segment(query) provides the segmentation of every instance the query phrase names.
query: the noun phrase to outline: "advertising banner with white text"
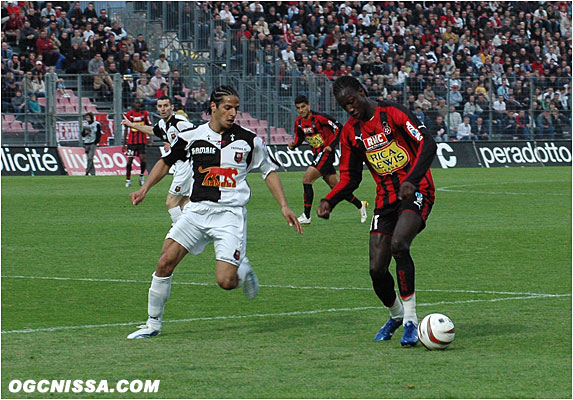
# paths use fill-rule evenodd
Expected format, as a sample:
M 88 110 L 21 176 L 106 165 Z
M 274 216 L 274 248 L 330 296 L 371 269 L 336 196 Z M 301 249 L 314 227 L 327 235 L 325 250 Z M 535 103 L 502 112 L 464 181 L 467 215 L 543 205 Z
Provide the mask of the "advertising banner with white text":
M 60 175 L 65 174 L 57 151 L 55 147 L 11 147 L 3 146 L 0 151 L 0 168 L 2 176 L 21 175 Z
M 122 151 L 122 146 L 111 146 L 109 147 L 98 147 L 94 157 L 94 164 L 97 175 L 126 175 L 127 156 Z M 72 176 L 85 175 L 86 168 L 87 156 L 83 147 L 67 147 L 59 146 L 58 151 L 64 167 L 67 174 Z M 140 174 L 141 164 L 136 156 L 133 161 L 131 174 L 135 176 Z

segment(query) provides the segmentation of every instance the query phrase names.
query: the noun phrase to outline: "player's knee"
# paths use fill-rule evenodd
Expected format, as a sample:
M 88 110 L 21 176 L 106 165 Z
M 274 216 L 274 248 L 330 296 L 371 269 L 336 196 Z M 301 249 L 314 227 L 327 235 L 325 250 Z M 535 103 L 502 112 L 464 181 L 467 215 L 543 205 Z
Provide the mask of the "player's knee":
M 217 282 L 220 287 L 225 290 L 230 290 L 235 289 L 238 285 L 238 281 L 236 277 L 220 277 L 222 278 L 218 278 Z
M 170 276 L 173 272 L 176 266 L 176 261 L 174 257 L 167 253 L 163 253 L 158 261 L 156 271 L 156 275 L 162 277 Z
M 392 254 L 398 253 L 400 252 L 409 251 L 410 245 L 408 241 L 403 238 L 397 236 L 393 236 L 391 243 L 391 250 Z
M 369 272 L 372 279 L 378 278 L 384 275 L 385 275 L 388 270 L 388 264 L 377 261 L 372 260 L 370 261 Z

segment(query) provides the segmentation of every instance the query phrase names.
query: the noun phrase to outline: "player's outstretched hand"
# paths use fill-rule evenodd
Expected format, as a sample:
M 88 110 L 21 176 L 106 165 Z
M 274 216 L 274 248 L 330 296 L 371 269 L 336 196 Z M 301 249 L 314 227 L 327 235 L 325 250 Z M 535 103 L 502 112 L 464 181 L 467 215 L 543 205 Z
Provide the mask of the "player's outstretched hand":
M 329 219 L 331 211 L 331 209 L 330 205 L 327 201 L 323 199 L 321 201 L 317 210 L 317 214 L 320 218 Z
M 281 207 L 281 211 L 284 217 L 290 226 L 294 227 L 297 232 L 297 233 L 301 234 L 303 233 L 301 224 L 300 223 L 295 215 L 292 211 L 288 206 Z
M 137 205 L 141 203 L 144 199 L 146 195 L 146 191 L 145 191 L 142 189 L 138 190 L 129 194 L 129 197 L 133 205 Z
M 121 125 L 128 126 L 128 128 L 131 124 L 131 122 L 124 114 L 123 119 L 121 122 Z
M 399 200 L 409 199 L 413 199 L 416 191 L 416 189 L 415 185 L 407 181 L 404 181 L 400 186 L 398 197 Z

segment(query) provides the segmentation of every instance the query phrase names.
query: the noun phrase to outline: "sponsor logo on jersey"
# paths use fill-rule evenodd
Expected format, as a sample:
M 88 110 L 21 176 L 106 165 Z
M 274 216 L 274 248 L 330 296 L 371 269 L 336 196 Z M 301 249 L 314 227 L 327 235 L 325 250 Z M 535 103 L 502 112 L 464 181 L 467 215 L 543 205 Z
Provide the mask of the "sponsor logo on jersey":
M 415 206 L 416 204 L 421 211 L 423 200 L 423 194 L 419 192 L 417 192 L 415 193 L 416 199 L 414 202 Z
M 236 187 L 237 183 L 234 176 L 238 175 L 238 170 L 235 168 L 231 168 L 213 167 L 205 168 L 199 167 L 199 172 L 206 174 L 201 185 L 211 187 Z
M 324 145 L 324 141 L 321 135 L 317 134 L 316 135 L 308 136 L 306 138 L 307 141 L 311 147 L 320 147 Z
M 416 140 L 420 141 L 422 140 L 422 136 L 420 131 L 409 122 L 411 121 L 406 121 L 406 127 L 408 131 Z
M 214 154 L 216 153 L 216 149 L 213 147 L 195 147 L 191 149 L 191 155 L 208 154 Z
M 240 163 L 242 162 L 244 157 L 244 153 L 242 152 L 235 152 L 234 159 L 236 163 Z
M 388 142 L 387 138 L 385 133 L 378 133 L 380 134 L 375 134 L 372 136 L 366 138 L 365 137 L 363 141 L 367 150 L 371 150 L 385 146 Z
M 366 152 L 366 156 L 369 163 L 376 172 L 381 175 L 389 174 L 404 167 L 408 163 L 409 159 L 408 153 L 396 141 L 391 141 L 389 144 L 382 148 Z
M 333 122 L 334 121 L 328 120 L 328 124 L 330 125 L 334 132 L 336 132 L 338 130 L 338 126 Z

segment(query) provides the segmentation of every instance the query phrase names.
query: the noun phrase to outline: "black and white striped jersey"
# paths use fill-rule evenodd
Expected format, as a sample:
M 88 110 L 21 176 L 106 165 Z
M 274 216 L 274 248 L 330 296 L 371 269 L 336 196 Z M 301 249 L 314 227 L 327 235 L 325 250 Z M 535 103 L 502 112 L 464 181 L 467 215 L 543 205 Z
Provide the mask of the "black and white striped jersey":
M 192 171 L 190 200 L 194 202 L 209 201 L 228 206 L 244 206 L 249 202 L 251 193 L 250 188 L 246 180 L 247 173 L 254 169 L 259 168 L 264 180 L 270 172 L 278 170 L 278 165 L 271 157 L 261 139 L 252 132 L 236 124 L 223 134 L 213 131 L 206 122 L 193 129 L 181 133 L 172 144 L 170 150 L 163 158 L 167 165 L 171 165 L 179 160 L 189 159 Z
M 172 144 L 180 133 L 187 131 L 196 127 L 183 116 L 177 114 L 173 114 L 168 120 L 167 123 L 164 119 L 160 119 L 158 123 L 153 127 L 153 134 L 163 141 Z

